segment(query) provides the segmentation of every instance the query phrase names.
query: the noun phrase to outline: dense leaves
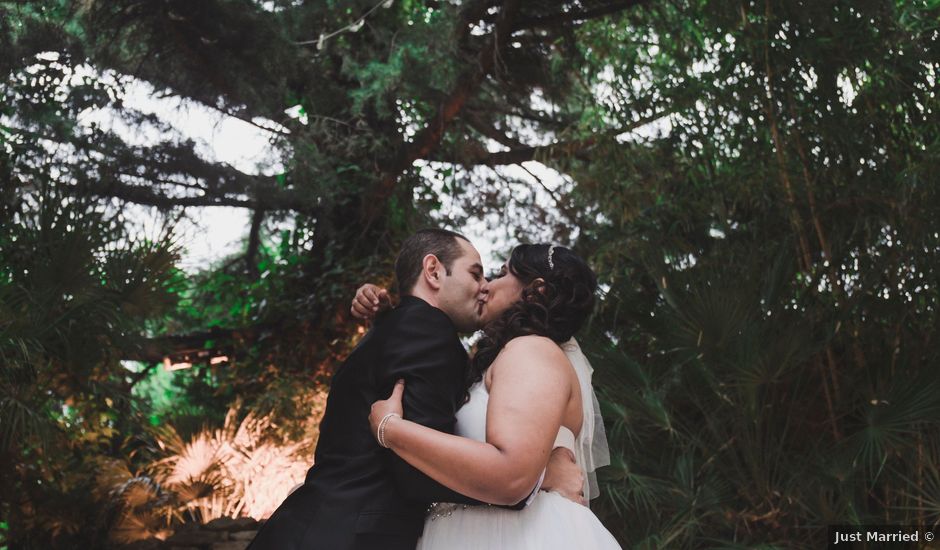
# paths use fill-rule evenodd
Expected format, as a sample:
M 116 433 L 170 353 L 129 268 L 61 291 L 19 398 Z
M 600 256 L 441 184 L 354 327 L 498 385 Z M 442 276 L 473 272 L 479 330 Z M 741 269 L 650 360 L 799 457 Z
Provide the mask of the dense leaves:
M 615 105 L 666 103 L 668 135 L 604 145 L 604 163 L 573 160 L 561 166 L 579 182 L 572 196 L 599 207 L 605 223 L 585 224 L 580 243 L 596 250 L 595 259 L 611 288 L 595 330 L 609 331 L 621 351 L 599 359 L 622 462 L 608 472 L 611 513 L 623 518 L 625 539 L 637 544 L 674 546 L 771 544 L 781 547 L 825 545 L 826 525 L 841 523 L 935 523 L 934 499 L 922 481 L 937 465 L 936 353 L 931 344 L 937 313 L 938 195 L 924 177 L 937 172 L 937 99 L 933 89 L 937 59 L 937 9 L 914 3 L 766 3 L 682 11 L 686 22 L 674 29 L 657 22 L 680 21 L 672 6 L 630 15 L 634 22 L 619 35 L 626 44 L 648 43 L 634 55 L 598 57 L 594 73 L 614 82 Z M 584 42 L 607 41 L 611 27 L 599 24 L 585 33 Z M 643 72 L 650 75 L 645 90 L 628 84 Z M 612 108 L 605 117 L 623 116 Z
M 43 184 L 36 195 L 22 203 L 11 222 L 2 225 L 0 263 L 3 267 L 0 306 L 0 462 L 2 469 L 3 518 L 9 518 L 10 538 L 26 545 L 41 544 L 42 540 L 85 541 L 103 540 L 107 524 L 96 481 L 100 459 L 132 453 L 136 444 L 130 437 L 139 432 L 139 409 L 132 404 L 129 391 L 141 377 L 122 367 L 120 350 L 136 348 L 147 332 L 147 320 L 170 312 L 176 303 L 176 292 L 182 281 L 173 267 L 177 253 L 170 241 L 152 242 L 131 240 L 117 220 L 86 201 L 64 202 L 62 196 Z M 87 510 L 101 510 L 97 520 L 87 524 Z

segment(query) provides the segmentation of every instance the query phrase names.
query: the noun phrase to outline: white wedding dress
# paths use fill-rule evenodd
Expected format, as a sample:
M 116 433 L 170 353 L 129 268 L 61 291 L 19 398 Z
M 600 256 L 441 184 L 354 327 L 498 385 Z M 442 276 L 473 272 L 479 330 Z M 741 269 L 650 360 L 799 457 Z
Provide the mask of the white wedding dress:
M 417 550 L 521 550 L 620 549 L 619 545 L 588 507 L 573 502 L 556 493 L 540 491 L 526 508 L 518 511 L 490 506 L 473 506 L 442 503 L 433 504 L 425 522 L 424 531 L 417 545 Z M 585 495 L 596 496 L 596 484 L 593 480 L 593 471 L 596 466 L 607 464 L 606 446 L 601 423 L 590 381 L 591 369 L 573 338 L 562 346 L 578 374 L 582 390 L 582 400 L 585 404 L 585 420 L 582 426 L 582 437 L 576 438 L 568 428 L 561 426 L 555 446 L 564 446 L 572 450 L 591 483 L 586 482 Z M 482 380 L 470 389 L 470 399 L 457 413 L 455 434 L 485 442 L 487 406 L 489 394 Z M 600 423 L 603 459 L 599 462 L 591 451 L 595 422 Z

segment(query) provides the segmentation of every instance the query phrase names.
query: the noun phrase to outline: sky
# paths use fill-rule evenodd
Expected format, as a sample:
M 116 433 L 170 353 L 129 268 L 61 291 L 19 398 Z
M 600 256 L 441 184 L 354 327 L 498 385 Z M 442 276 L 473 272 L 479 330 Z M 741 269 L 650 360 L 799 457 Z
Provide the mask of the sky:
M 271 132 L 265 126 L 282 131 L 288 130 L 271 120 L 253 119 L 253 124 L 214 110 L 202 104 L 157 91 L 148 83 L 131 78 L 99 73 L 87 65 L 72 68 L 59 65 L 63 72 L 72 74 L 60 85 L 64 89 L 88 76 L 93 76 L 121 90 L 123 108 L 155 115 L 181 136 L 197 143 L 196 152 L 208 160 L 226 163 L 249 175 L 274 175 L 284 171 L 282 154 L 270 143 Z M 250 211 L 234 207 L 190 207 L 175 221 L 174 232 L 184 252 L 179 266 L 191 273 L 209 267 L 220 259 L 237 252 L 243 247 L 250 227 Z M 526 214 L 505 211 L 488 213 L 484 219 L 472 219 L 466 226 L 453 228 L 465 234 L 477 247 L 488 270 L 495 270 L 504 260 L 503 256 L 510 248 L 514 220 Z M 549 212 L 555 211 L 553 194 L 563 193 L 568 184 L 565 176 L 538 162 L 530 161 L 522 164 L 495 168 L 506 177 L 521 183 L 511 192 L 526 194 Z M 79 116 L 79 124 L 87 125 L 96 124 L 106 131 L 111 130 L 131 145 L 149 145 L 166 138 L 163 128 L 130 126 L 112 109 L 89 108 Z M 121 207 L 130 229 L 138 236 L 156 238 L 162 233 L 165 217 L 155 208 L 127 203 Z M 438 178 L 440 172 L 419 161 L 416 165 L 432 186 L 441 189 L 441 219 L 446 219 L 460 208 L 443 192 L 444 181 Z M 663 119 L 618 137 L 629 140 L 669 131 L 669 121 Z M 519 131 L 525 142 L 533 144 L 548 144 L 556 140 L 554 135 L 537 135 L 523 128 Z M 550 240 L 551 229 L 531 228 L 527 230 L 537 242 Z M 306 124 L 304 113 L 295 108 L 285 110 L 285 115 Z M 545 110 L 553 108 L 536 92 L 532 98 L 533 104 Z M 38 58 L 56 63 L 60 54 L 51 51 L 38 54 Z M 487 147 L 493 152 L 506 149 L 492 139 Z M 406 134 L 418 131 L 405 120 Z M 599 101 L 607 91 L 602 85 L 597 91 Z
M 245 173 L 271 175 L 283 172 L 282 157 L 269 141 L 269 132 L 260 127 L 267 125 L 286 130 L 273 121 L 255 119 L 254 124 L 226 115 L 191 101 L 158 93 L 147 83 L 127 78 L 124 82 L 124 107 L 156 115 L 174 127 L 182 136 L 198 143 L 197 152 L 209 160 L 224 162 Z M 249 231 L 250 212 L 242 208 L 226 207 L 187 208 L 186 215 L 176 223 L 175 232 L 185 251 L 181 263 L 183 269 L 193 272 L 239 250 Z M 458 229 L 475 243 L 489 269 L 493 269 L 502 262 L 501 254 L 509 249 L 507 225 L 498 212 Z M 539 162 L 530 161 L 522 165 L 497 168 L 506 176 L 529 184 L 537 202 L 552 211 L 553 197 L 540 186 L 539 180 L 555 192 L 565 189 L 565 177 Z M 127 127 L 114 112 L 106 109 L 89 109 L 79 118 L 82 124 L 97 124 L 116 133 L 130 143 L 142 145 L 155 142 L 162 137 L 159 131 Z M 123 208 L 126 217 L 143 236 L 159 235 L 163 218 L 154 208 L 130 204 Z M 670 132 L 671 117 L 665 117 L 617 137 L 622 141 L 647 138 Z M 595 91 L 599 102 L 613 92 L 613 71 L 607 71 L 599 86 Z M 552 135 L 523 135 L 527 143 L 546 144 L 555 140 Z M 94 71 L 90 66 L 75 68 L 74 78 L 79 79 Z M 304 115 L 296 109 L 286 109 L 285 115 L 304 121 Z M 448 201 L 447 194 L 442 192 L 443 214 L 456 206 Z M 533 104 L 545 108 L 552 108 L 537 94 L 532 95 Z M 50 61 L 58 58 L 57 52 L 47 52 L 37 56 Z M 844 96 L 851 96 L 852 86 L 840 81 Z M 631 84 L 635 87 L 649 85 L 648 81 L 638 77 Z M 487 146 L 493 151 L 505 149 L 499 143 L 492 142 Z M 808 78 L 807 86 L 815 86 L 814 78 Z M 433 182 L 433 170 L 424 173 Z M 98 78 L 109 79 L 108 75 L 97 74 Z M 414 132 L 417 128 L 406 128 L 406 133 Z M 850 104 L 853 97 L 845 97 Z
M 146 82 L 126 79 L 124 88 L 123 107 L 155 115 L 172 126 L 183 137 L 197 142 L 197 152 L 208 160 L 224 162 L 247 174 L 272 175 L 283 172 L 283 160 L 279 152 L 269 141 L 270 133 L 262 125 L 288 131 L 271 120 L 255 119 L 253 124 L 227 115 L 192 101 L 158 93 Z M 174 230 L 179 242 L 185 250 L 180 265 L 186 271 L 195 272 L 242 248 L 250 227 L 250 211 L 234 207 L 194 207 L 186 210 L 186 215 L 178 220 Z M 495 270 L 505 259 L 501 256 L 510 248 L 509 233 L 504 213 L 494 213 L 485 219 L 472 220 L 459 230 L 475 243 L 488 270 Z M 496 169 L 508 177 L 529 184 L 525 192 L 532 193 L 536 202 L 551 211 L 555 200 L 542 184 L 556 194 L 566 187 L 565 176 L 538 162 L 528 161 L 521 166 L 513 165 Z M 114 112 L 106 109 L 89 109 L 79 118 L 82 124 L 94 123 L 113 131 L 131 144 L 145 145 L 163 138 L 160 131 L 128 127 Z M 142 236 L 156 236 L 161 232 L 163 217 L 155 208 L 129 204 L 124 207 L 125 217 Z M 663 119 L 618 137 L 629 140 L 669 132 L 669 120 Z M 524 135 L 526 143 L 549 144 L 555 139 L 550 135 Z M 449 209 L 458 208 L 442 191 L 442 215 L 446 217 Z M 305 116 L 298 109 L 286 109 L 284 115 L 304 121 Z M 506 148 L 492 140 L 487 146 L 494 152 Z M 89 67 L 76 69 L 76 79 L 93 70 Z M 536 93 L 532 99 L 535 104 L 545 103 Z M 423 173 L 433 182 L 433 170 L 428 170 Z M 550 230 L 545 228 L 543 240 L 549 239 Z
M 198 143 L 197 151 L 207 159 L 225 162 L 245 173 L 272 175 L 284 170 L 277 150 L 269 143 L 267 131 L 247 122 L 176 97 L 160 97 L 147 83 L 135 82 L 127 87 L 123 102 L 125 107 L 156 115 L 173 126 L 183 136 Z M 243 246 L 250 227 L 250 211 L 234 207 L 200 207 L 187 209 L 186 215 L 177 222 L 175 234 L 185 251 L 180 264 L 186 271 L 195 272 L 226 256 L 236 252 Z M 126 127 L 115 114 L 106 110 L 95 110 L 83 114 L 80 121 L 85 124 L 95 123 L 110 129 L 132 144 L 152 143 L 161 136 Z M 507 246 L 504 239 L 492 239 L 483 220 L 478 220 L 460 229 L 476 245 L 489 269 L 494 269 L 502 260 L 497 254 Z M 161 232 L 163 218 L 155 208 L 129 204 L 124 207 L 125 216 L 141 236 L 156 236 Z M 561 176 L 540 163 L 530 162 L 526 166 L 548 182 Z M 528 177 L 521 168 L 510 167 L 514 176 Z M 297 111 L 288 110 L 287 115 L 301 117 Z M 257 121 L 263 124 L 276 124 L 269 121 Z
M 213 111 L 195 103 L 175 97 L 161 97 L 148 84 L 137 81 L 127 86 L 123 101 L 125 107 L 156 115 L 173 126 L 183 136 L 198 143 L 197 151 L 205 158 L 225 162 L 242 171 L 251 174 L 274 174 L 281 170 L 280 157 L 268 141 L 268 132 L 244 121 Z M 229 207 L 187 208 L 186 215 L 177 222 L 175 233 L 185 251 L 180 266 L 187 271 L 196 271 L 221 258 L 239 250 L 249 230 L 250 212 L 243 208 Z M 80 121 L 85 124 L 95 123 L 112 130 L 130 143 L 141 145 L 154 142 L 161 136 L 126 127 L 115 114 L 106 110 L 95 110 L 84 113 Z M 159 234 L 163 220 L 155 208 L 129 204 L 124 207 L 126 217 L 141 235 L 148 236 Z

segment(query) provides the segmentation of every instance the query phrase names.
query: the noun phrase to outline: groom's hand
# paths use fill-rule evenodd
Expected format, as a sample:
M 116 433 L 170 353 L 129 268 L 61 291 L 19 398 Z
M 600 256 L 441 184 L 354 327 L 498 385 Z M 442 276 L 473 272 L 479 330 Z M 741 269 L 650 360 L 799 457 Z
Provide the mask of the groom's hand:
M 583 505 L 587 504 L 583 494 L 584 480 L 584 475 L 581 469 L 575 462 L 573 453 L 565 447 L 558 447 L 552 450 L 541 489 L 543 490 L 554 491 L 570 500 Z
M 355 296 L 352 301 L 350 312 L 354 318 L 366 321 L 372 321 L 378 313 L 391 307 L 391 300 L 388 293 L 385 289 L 373 284 L 367 283 L 358 289 Z

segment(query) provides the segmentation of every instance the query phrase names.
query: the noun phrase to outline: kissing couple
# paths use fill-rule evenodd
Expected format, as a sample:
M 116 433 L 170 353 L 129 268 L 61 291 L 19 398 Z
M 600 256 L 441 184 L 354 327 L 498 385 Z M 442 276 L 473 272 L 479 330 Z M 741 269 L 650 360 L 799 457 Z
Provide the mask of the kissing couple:
M 290 494 L 262 527 L 249 550 L 327 549 L 331 550 L 584 549 L 614 549 L 620 546 L 585 504 L 598 493 L 593 470 L 609 463 L 606 438 L 591 381 L 592 370 L 573 336 L 593 311 L 597 277 L 583 260 L 565 247 L 543 244 L 519 244 L 493 280 L 486 279 L 478 250 L 461 234 L 439 229 L 424 229 L 405 239 L 394 267 L 401 302 L 391 310 L 387 291 L 368 284 L 360 288 L 352 303 L 352 315 L 375 322 L 333 377 L 314 461 L 303 485 Z M 457 335 L 483 329 L 472 359 Z

